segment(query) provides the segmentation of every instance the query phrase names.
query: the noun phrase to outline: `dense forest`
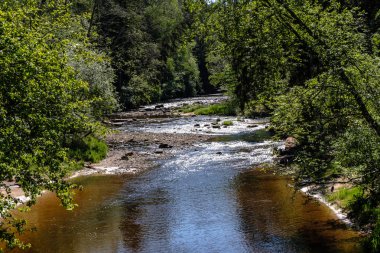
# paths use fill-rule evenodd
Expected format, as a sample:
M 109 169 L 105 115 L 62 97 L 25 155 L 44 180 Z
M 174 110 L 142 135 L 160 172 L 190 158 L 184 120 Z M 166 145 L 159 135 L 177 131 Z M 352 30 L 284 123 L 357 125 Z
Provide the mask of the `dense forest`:
M 252 117 L 266 115 L 271 117 L 272 127 L 278 139 L 292 136 L 297 139 L 298 144 L 291 167 L 298 187 L 309 185 L 324 185 L 334 182 L 348 183 L 355 194 L 346 208 L 350 218 L 361 228 L 371 233 L 366 242 L 375 253 L 380 250 L 380 2 L 367 0 L 217 0 L 213 1 L 201 0 L 5 0 L 0 2 L 0 186 L 5 190 L 0 193 L 0 239 L 10 247 L 26 247 L 17 238 L 24 229 L 25 221 L 15 219 L 10 211 L 17 206 L 18 200 L 9 195 L 10 189 L 6 182 L 13 181 L 20 185 L 33 204 L 44 189 L 55 192 L 67 209 L 73 208 L 72 191 L 76 186 L 64 180 L 70 171 L 82 166 L 84 161 L 98 161 L 106 155 L 107 148 L 102 139 L 107 130 L 101 121 L 114 111 L 137 108 L 142 105 L 179 97 L 188 97 L 223 90 L 230 96 L 230 105 L 239 114 Z

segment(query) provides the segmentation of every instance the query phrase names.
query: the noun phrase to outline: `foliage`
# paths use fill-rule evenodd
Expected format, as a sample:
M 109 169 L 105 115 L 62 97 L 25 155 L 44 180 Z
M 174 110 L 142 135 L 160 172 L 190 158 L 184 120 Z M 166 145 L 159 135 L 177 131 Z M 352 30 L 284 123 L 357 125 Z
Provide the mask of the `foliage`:
M 89 136 L 82 139 L 74 140 L 69 144 L 70 149 L 69 154 L 70 157 L 80 161 L 87 161 L 95 163 L 98 162 L 106 157 L 108 149 L 107 144 L 103 141 L 91 136 Z
M 233 124 L 233 122 L 231 121 L 223 121 L 222 124 L 224 126 L 232 126 Z
M 103 116 L 112 112 L 118 107 L 118 103 L 113 82 L 115 78 L 114 71 L 110 64 L 109 60 L 104 53 L 98 52 L 85 44 L 81 45 L 77 43 L 75 47 L 69 49 L 68 53 L 69 59 L 69 65 L 73 67 L 76 71 L 76 78 L 84 81 L 89 84 L 89 95 L 92 99 L 91 108 L 92 106 L 92 115 L 98 118 L 102 118 Z
M 380 5 L 375 1 L 323 1 L 269 0 L 235 1 L 231 0 L 203 1 L 188 0 L 186 4 L 190 12 L 194 13 L 194 28 L 198 30 L 213 47 L 209 47 L 208 62 L 212 81 L 216 83 L 229 78 L 228 88 L 238 102 L 242 111 L 254 112 L 257 106 L 261 106 L 271 113 L 272 123 L 279 137 L 295 136 L 300 144 L 295 153 L 294 166 L 297 170 L 296 183 L 300 187 L 308 184 L 329 183 L 345 179 L 356 187 L 363 190 L 363 194 L 353 199 L 349 207 L 351 217 L 361 225 L 373 231 L 370 241 L 373 251 L 378 251 L 380 238 L 378 212 L 380 204 L 379 156 L 380 126 L 379 47 L 378 16 Z
M 170 98 L 193 96 L 201 91 L 200 87 L 198 66 L 193 52 L 194 44 L 187 41 L 185 35 L 187 28 L 186 14 L 181 6 L 181 1 L 174 0 L 154 1 L 145 1 L 133 0 L 129 1 L 113 0 L 106 0 L 101 3 L 96 2 L 98 11 L 96 17 L 97 30 L 102 39 L 101 46 L 111 50 L 112 66 L 116 69 L 117 75 L 115 85 L 120 97 L 122 105 L 126 108 L 135 108 L 143 104 L 147 104 Z
M 78 159 L 98 160 L 105 156 L 106 145 L 92 136 L 100 136 L 104 130 L 97 121 L 118 107 L 118 101 L 126 108 L 135 108 L 141 105 L 175 97 L 190 96 L 219 89 L 226 90 L 232 102 L 208 106 L 193 106 L 182 111 L 198 114 L 235 115 L 239 106 L 240 113 L 253 116 L 269 113 L 278 137 L 294 136 L 300 144 L 295 152 L 296 186 L 331 183 L 343 179 L 353 185 L 353 190 L 342 191 L 330 197 L 342 199 L 350 210 L 350 217 L 373 233 L 368 241 L 374 252 L 380 249 L 380 88 L 379 84 L 380 60 L 379 3 L 375 1 L 252 0 L 248 1 L 224 0 L 146 0 L 102 0 L 52 1 L 0 0 L 0 183 L 6 191 L 0 194 L 0 238 L 11 247 L 22 246 L 16 236 L 23 231 L 25 223 L 14 218 L 9 211 L 16 206 L 17 200 L 11 197 L 4 181 L 16 181 L 33 201 L 45 189 L 56 192 L 65 207 L 73 208 L 71 190 L 73 186 L 63 179 Z
M 102 112 L 111 111 L 115 105 L 114 93 L 111 87 L 112 71 L 102 55 L 89 47 L 86 40 L 86 30 L 81 26 L 80 19 L 71 12 L 70 6 L 63 1 L 17 1 L 0 1 L 0 171 L 0 187 L 3 189 L 0 194 L 0 239 L 9 247 L 26 247 L 16 237 L 24 231 L 25 221 L 16 219 L 10 211 L 20 202 L 11 196 L 8 181 L 17 183 L 31 200 L 27 205 L 32 205 L 43 190 L 49 190 L 56 193 L 65 208 L 71 209 L 75 206 L 72 200 L 72 189 L 76 187 L 64 179 L 75 162 L 69 155 L 68 144 L 74 139 L 81 139 L 94 133 L 102 134 L 104 128 L 94 119 L 100 117 Z M 97 79 L 101 78 L 99 71 L 104 71 L 106 82 Z
M 236 113 L 235 106 L 230 102 L 224 102 L 226 103 L 207 105 L 196 105 L 181 109 L 182 112 L 187 113 L 193 112 L 194 114 L 199 115 L 219 115 L 232 116 L 236 115 Z
M 363 191 L 360 188 L 356 187 L 351 188 L 343 187 L 328 195 L 327 199 L 331 202 L 335 202 L 339 204 L 342 208 L 348 208 L 350 204 L 354 201 L 357 196 L 361 196 Z
M 188 44 L 185 48 L 185 46 L 179 48 L 175 57 L 173 58 L 169 57 L 167 60 L 167 74 L 170 78 L 167 82 L 162 84 L 163 93 L 162 98 L 166 99 L 170 98 L 183 97 L 190 97 L 195 95 L 200 92 L 200 88 L 198 87 L 199 81 L 199 73 L 196 61 L 191 51 L 193 44 Z

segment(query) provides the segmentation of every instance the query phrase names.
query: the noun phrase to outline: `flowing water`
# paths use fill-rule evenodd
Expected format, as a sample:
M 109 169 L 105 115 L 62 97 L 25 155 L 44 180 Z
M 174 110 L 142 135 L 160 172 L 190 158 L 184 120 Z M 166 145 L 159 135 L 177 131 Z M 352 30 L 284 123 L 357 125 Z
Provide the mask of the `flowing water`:
M 196 131 L 214 136 L 209 142 L 201 143 L 185 150 L 175 152 L 172 158 L 157 162 L 157 166 L 151 170 L 135 176 L 93 176 L 74 179 L 85 188 L 77 194 L 76 201 L 79 205 L 73 212 L 64 211 L 52 194 L 47 194 L 40 198 L 37 204 L 26 217 L 38 229 L 24 238 L 34 246 L 29 252 L 211 252 L 360 252 L 358 233 L 352 231 L 339 221 L 333 212 L 325 206 L 307 198 L 303 194 L 293 192 L 290 178 L 278 176 L 259 170 L 254 166 L 272 161 L 272 148 L 282 144 L 269 141 L 264 122 L 234 121 L 234 127 L 217 129 L 209 128 L 207 123 L 216 119 L 204 117 L 197 117 L 158 122 L 149 125 L 133 125 L 125 127 L 130 131 L 183 132 L 194 132 L 194 123 L 201 125 Z

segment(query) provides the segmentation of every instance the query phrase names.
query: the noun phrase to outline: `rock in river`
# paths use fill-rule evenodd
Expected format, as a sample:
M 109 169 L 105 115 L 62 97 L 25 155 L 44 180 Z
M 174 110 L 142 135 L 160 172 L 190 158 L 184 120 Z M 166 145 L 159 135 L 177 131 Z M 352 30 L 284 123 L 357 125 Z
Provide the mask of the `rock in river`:
M 166 149 L 174 147 L 168 144 L 165 144 L 161 143 L 159 146 L 160 149 Z

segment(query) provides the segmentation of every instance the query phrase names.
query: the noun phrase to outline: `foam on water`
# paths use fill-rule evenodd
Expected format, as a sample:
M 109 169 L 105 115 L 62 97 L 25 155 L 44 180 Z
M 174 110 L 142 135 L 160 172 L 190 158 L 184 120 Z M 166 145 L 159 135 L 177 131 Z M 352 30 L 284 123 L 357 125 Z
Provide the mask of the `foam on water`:
M 235 117 L 220 117 L 200 116 L 195 117 L 189 117 L 155 122 L 151 123 L 135 124 L 129 125 L 122 128 L 128 131 L 133 131 L 157 133 L 168 133 L 189 134 L 212 135 L 221 135 L 242 134 L 252 132 L 263 129 L 269 125 L 267 119 L 261 119 L 257 120 L 249 119 L 245 119 L 239 120 Z M 223 122 L 230 121 L 234 124 L 230 126 L 223 126 Z M 213 124 L 218 124 L 217 126 L 213 126 Z
M 226 96 L 214 95 L 216 96 L 195 97 L 194 98 L 178 99 L 174 99 L 164 104 L 163 103 L 164 107 L 172 109 L 173 108 L 177 108 L 181 107 L 185 105 L 204 104 L 214 104 L 222 102 L 227 100 L 229 98 Z M 142 109 L 153 109 L 157 106 L 162 104 L 153 104 L 151 105 L 143 106 Z

